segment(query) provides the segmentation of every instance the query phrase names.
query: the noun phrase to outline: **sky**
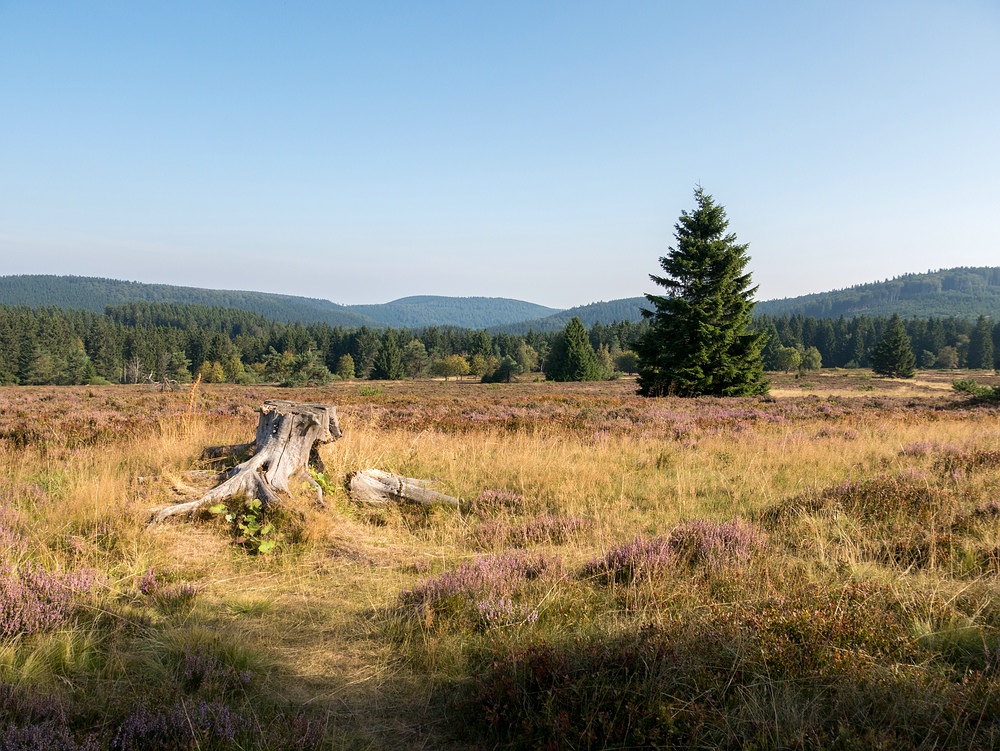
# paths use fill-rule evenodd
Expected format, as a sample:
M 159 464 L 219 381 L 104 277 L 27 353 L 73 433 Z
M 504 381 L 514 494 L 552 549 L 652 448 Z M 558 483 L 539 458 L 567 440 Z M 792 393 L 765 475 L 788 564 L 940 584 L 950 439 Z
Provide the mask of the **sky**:
M 416 294 L 511 297 L 560 308 L 657 291 L 648 278 L 674 243 L 674 225 L 699 184 L 727 209 L 731 231 L 748 244 L 758 300 L 794 296 L 940 268 L 1000 264 L 1000 3 L 989 1 L 688 2 L 658 1 L 350 2 L 0 2 L 0 274 L 73 274 L 222 289 L 248 289 L 323 298 L 342 304 L 378 303 Z

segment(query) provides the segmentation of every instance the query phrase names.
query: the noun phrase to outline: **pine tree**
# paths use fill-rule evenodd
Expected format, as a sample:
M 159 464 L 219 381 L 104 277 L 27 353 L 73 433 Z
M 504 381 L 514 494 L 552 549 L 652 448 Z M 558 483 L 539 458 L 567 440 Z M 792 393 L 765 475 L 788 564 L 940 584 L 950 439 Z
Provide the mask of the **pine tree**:
M 553 342 L 552 347 L 545 361 L 544 370 L 547 378 L 556 381 L 591 381 L 600 380 L 605 376 L 585 328 L 579 317 L 574 316 L 562 332 L 558 334 Z
M 675 227 L 676 247 L 659 260 L 665 276 L 650 275 L 651 279 L 667 291 L 664 296 L 646 295 L 654 310 L 643 311 L 651 326 L 635 348 L 640 360 L 639 393 L 645 396 L 691 396 L 706 395 L 735 396 L 767 393 L 768 385 L 764 379 L 761 352 L 768 334 L 749 330 L 756 286 L 751 286 L 751 274 L 744 272 L 748 263 L 747 244 L 739 244 L 734 233 L 726 233 L 728 226 L 725 210 L 698 186 L 695 191 L 697 208 L 692 212 L 683 211 Z
M 370 374 L 371 380 L 401 380 L 404 376 L 402 357 L 395 335 L 390 328 L 386 333 Z
M 890 321 L 886 332 L 871 354 L 872 369 L 877 374 L 889 377 L 908 378 L 914 377 L 916 368 L 916 359 L 911 347 L 909 338 L 898 315 L 893 315 Z
M 969 369 L 994 369 L 994 350 L 992 334 L 992 325 L 986 316 L 980 315 L 974 328 L 970 335 L 968 365 Z
M 355 365 L 353 357 L 348 353 L 341 356 L 337 362 L 336 375 L 343 379 L 353 379 L 355 376 Z

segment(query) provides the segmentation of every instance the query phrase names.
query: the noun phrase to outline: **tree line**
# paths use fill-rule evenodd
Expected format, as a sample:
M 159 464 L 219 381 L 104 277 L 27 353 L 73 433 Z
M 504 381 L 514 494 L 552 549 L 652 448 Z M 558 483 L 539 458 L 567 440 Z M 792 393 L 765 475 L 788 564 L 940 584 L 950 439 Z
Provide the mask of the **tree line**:
M 817 318 L 797 315 L 775 317 L 762 315 L 754 319 L 753 328 L 769 335 L 762 353 L 767 370 L 792 370 L 804 365 L 808 368 L 825 367 L 871 367 L 873 351 L 889 330 L 892 319 L 887 317 Z M 1000 366 L 1000 324 L 995 324 L 984 315 L 974 320 L 954 317 L 900 319 L 920 368 L 954 368 L 993 369 Z
M 249 311 L 223 307 L 145 302 L 106 307 L 104 313 L 48 307 L 0 306 L 0 384 L 85 384 L 190 381 L 199 375 L 206 382 L 320 384 L 338 378 L 381 379 L 470 376 L 504 381 L 521 372 L 542 372 L 546 362 L 556 362 L 562 332 L 529 332 L 522 334 L 434 326 L 418 329 L 345 328 L 319 323 L 309 324 L 276 322 Z M 643 330 L 644 324 L 625 321 L 608 325 L 596 324 L 585 335 L 601 365 L 603 377 L 611 374 Z M 558 346 L 555 361 L 549 354 L 554 344 Z
M 648 329 L 648 322 L 598 323 L 588 329 L 577 319 L 561 331 L 518 334 L 446 327 L 407 329 L 344 328 L 327 325 L 275 322 L 253 312 L 229 308 L 165 303 L 132 303 L 108 308 L 102 313 L 46 307 L 0 306 L 0 384 L 82 384 L 190 381 L 199 374 L 207 382 L 317 384 L 340 378 L 376 379 L 472 377 L 502 382 L 522 373 L 535 373 L 556 380 L 595 380 L 637 371 L 635 347 Z M 889 318 L 820 319 L 797 315 L 755 318 L 751 327 L 769 337 L 761 353 L 767 370 L 786 370 L 801 367 L 871 367 L 873 351 L 890 326 Z M 998 366 L 1000 327 L 983 317 L 973 321 L 956 318 L 907 319 L 902 322 L 920 367 L 991 368 Z

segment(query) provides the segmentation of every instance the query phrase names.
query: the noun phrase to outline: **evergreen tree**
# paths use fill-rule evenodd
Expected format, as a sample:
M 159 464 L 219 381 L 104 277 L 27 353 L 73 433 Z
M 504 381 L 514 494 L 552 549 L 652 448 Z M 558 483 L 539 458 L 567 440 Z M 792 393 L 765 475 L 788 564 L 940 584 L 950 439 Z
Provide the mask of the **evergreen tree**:
M 175 351 L 169 355 L 166 367 L 166 377 L 175 380 L 179 383 L 190 383 L 192 379 L 190 368 L 191 362 L 186 356 L 184 351 Z
M 994 369 L 994 352 L 992 332 L 992 325 L 986 316 L 980 315 L 970 336 L 968 360 L 967 366 L 971 369 Z
M 66 354 L 64 374 L 61 383 L 73 385 L 92 384 L 97 377 L 96 371 L 89 357 L 83 347 L 81 342 L 77 346 L 71 348 Z
M 604 374 L 585 328 L 579 317 L 574 316 L 564 329 L 555 339 L 545 363 L 544 371 L 547 378 L 556 381 L 590 381 L 601 380 Z
M 429 358 L 424 343 L 419 339 L 413 339 L 403 348 L 402 355 L 402 361 L 405 373 L 410 378 L 417 378 L 423 376 L 429 364 Z
M 295 357 L 290 373 L 280 385 L 289 387 L 316 386 L 326 385 L 332 379 L 332 375 L 320 356 L 317 350 L 309 349 L 304 353 Z
M 747 245 L 738 243 L 735 234 L 726 232 L 728 224 L 724 208 L 698 186 L 695 191 L 697 207 L 692 213 L 683 210 L 675 229 L 676 247 L 659 260 L 665 276 L 650 275 L 651 279 L 667 291 L 663 296 L 645 295 L 654 308 L 643 312 L 651 327 L 635 348 L 640 360 L 639 393 L 645 396 L 687 396 L 708 395 L 735 396 L 766 393 L 769 386 L 764 379 L 761 352 L 768 334 L 750 331 L 755 286 L 751 286 L 751 274 L 744 271 L 749 261 Z
M 401 380 L 404 376 L 404 372 L 401 353 L 394 332 L 390 329 L 385 334 L 378 354 L 375 359 L 370 378 L 374 380 Z
M 348 353 L 341 356 L 338 360 L 336 368 L 336 375 L 342 379 L 353 379 L 355 376 L 355 365 L 353 357 Z
M 911 347 L 910 340 L 898 315 L 894 315 L 890 321 L 885 334 L 871 354 L 872 366 L 873 371 L 877 374 L 889 377 L 911 378 L 915 375 L 916 365 L 916 359 Z

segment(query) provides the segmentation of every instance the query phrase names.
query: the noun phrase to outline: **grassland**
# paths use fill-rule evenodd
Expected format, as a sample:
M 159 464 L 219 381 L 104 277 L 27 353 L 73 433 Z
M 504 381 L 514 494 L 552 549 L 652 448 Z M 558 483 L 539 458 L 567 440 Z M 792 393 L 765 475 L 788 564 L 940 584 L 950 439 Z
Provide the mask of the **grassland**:
M 194 393 L 161 394 L 138 387 L 6 388 L 0 396 L 0 749 L 159 748 L 991 748 L 1000 745 L 1000 410 L 969 405 L 949 388 L 949 374 L 927 374 L 911 382 L 876 379 L 858 370 L 775 377 L 772 397 L 756 399 L 643 400 L 627 380 L 599 384 L 343 383 L 317 390 L 201 387 Z M 256 424 L 255 406 L 271 396 L 336 403 L 345 437 L 321 450 L 330 497 L 326 508 L 312 507 L 307 491 L 271 516 L 278 552 L 260 556 L 218 515 L 147 528 L 148 509 L 195 495 L 206 486 L 198 458 L 204 445 L 248 441 Z M 368 466 L 438 481 L 437 488 L 470 501 L 465 509 L 356 508 L 340 486 L 346 473 Z

